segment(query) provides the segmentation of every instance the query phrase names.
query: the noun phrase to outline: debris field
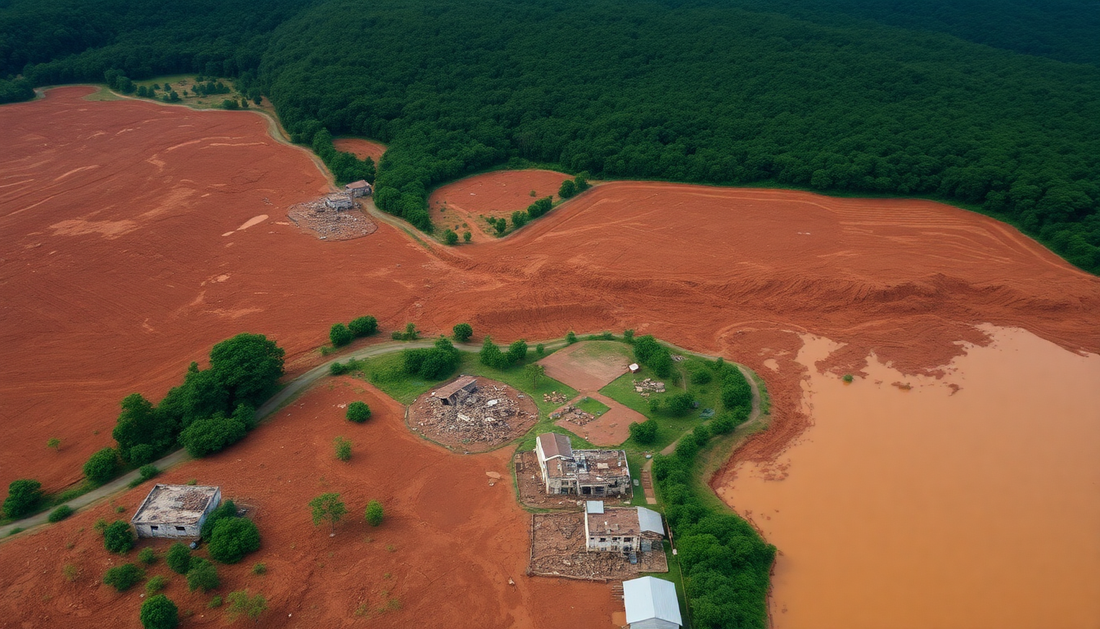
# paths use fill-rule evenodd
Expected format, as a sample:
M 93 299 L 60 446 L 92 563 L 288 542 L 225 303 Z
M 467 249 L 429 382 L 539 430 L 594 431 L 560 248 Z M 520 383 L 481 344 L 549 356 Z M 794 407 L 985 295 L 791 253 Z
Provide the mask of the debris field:
M 642 573 L 668 572 L 667 559 L 664 552 L 658 551 L 636 553 L 637 563 L 631 563 L 630 559 L 621 552 L 585 551 L 585 532 L 583 511 L 563 513 L 542 513 L 532 514 L 531 531 L 531 555 L 528 571 L 529 575 L 550 576 L 601 581 L 631 579 Z
M 312 201 L 292 205 L 287 212 L 287 217 L 302 230 L 313 234 L 321 240 L 348 240 L 369 235 L 377 231 L 377 225 L 359 209 L 335 210 L 326 206 L 324 197 Z
M 435 389 L 425 392 L 410 406 L 406 421 L 410 428 L 430 439 L 458 451 L 469 452 L 484 452 L 500 446 L 524 434 L 538 420 L 538 408 L 528 396 L 505 384 L 485 378 L 476 378 L 476 390 L 469 394 L 460 396 L 455 405 L 443 404 L 442 400 L 432 395 Z

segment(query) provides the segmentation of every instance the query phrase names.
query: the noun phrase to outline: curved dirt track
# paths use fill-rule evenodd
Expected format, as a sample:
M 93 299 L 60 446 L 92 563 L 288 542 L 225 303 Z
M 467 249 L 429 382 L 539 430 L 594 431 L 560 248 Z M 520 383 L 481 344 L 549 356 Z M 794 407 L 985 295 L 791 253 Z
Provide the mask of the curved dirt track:
M 0 401 L 0 487 L 17 478 L 35 477 L 53 491 L 80 480 L 80 466 L 92 452 L 109 444 L 119 400 L 137 390 L 155 401 L 180 380 L 190 360 L 203 361 L 213 343 L 243 331 L 263 332 L 287 349 L 289 371 L 299 374 L 320 361 L 313 349 L 325 341 L 330 324 L 367 313 L 377 315 L 385 332 L 413 320 L 425 334 L 442 333 L 461 320 L 500 342 L 629 328 L 745 363 L 767 378 L 775 416 L 770 430 L 743 447 L 739 458 L 769 459 L 798 434 L 807 419 L 800 413 L 802 367 L 793 360 L 805 331 L 848 344 L 820 367 L 856 372 L 871 351 L 907 374 L 933 371 L 963 351 L 957 341 L 988 342 L 975 323 L 1020 327 L 1069 349 L 1100 352 L 1100 279 L 1079 272 L 1013 229 L 984 217 L 927 201 L 839 199 L 798 192 L 627 182 L 600 185 L 502 241 L 451 248 L 423 245 L 384 223 L 367 239 L 322 243 L 285 224 L 285 207 L 328 190 L 328 182 L 303 151 L 271 140 L 261 117 L 232 112 L 199 112 L 135 101 L 86 102 L 87 88 L 61 88 L 34 102 L 0 107 L 0 286 Z M 224 456 L 247 464 L 249 482 L 270 482 L 275 476 L 251 438 Z M 89 523 L 81 519 L 3 546 L 0 558 L 12 557 L 14 543 L 28 554 Z M 278 540 L 301 534 L 292 520 L 273 519 L 263 528 Z M 106 608 L 114 594 L 83 594 L 82 604 Z M 5 569 L 0 589 L 23 587 L 24 579 Z M 63 440 L 60 453 L 45 448 L 51 436 Z M 50 614 L 71 614 L 58 598 Z M 175 474 L 200 476 L 185 464 Z M 238 230 L 263 213 L 270 218 Z

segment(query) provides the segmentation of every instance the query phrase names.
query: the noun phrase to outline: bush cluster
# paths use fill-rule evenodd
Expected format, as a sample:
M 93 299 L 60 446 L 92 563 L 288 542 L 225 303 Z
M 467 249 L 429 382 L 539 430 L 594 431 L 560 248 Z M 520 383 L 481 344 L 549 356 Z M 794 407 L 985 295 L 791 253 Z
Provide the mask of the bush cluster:
M 191 556 L 191 550 L 187 545 L 180 542 L 175 542 L 168 550 L 165 560 L 170 569 L 177 573 L 182 575 L 187 573 L 190 568 Z
M 44 497 L 40 482 L 32 479 L 21 479 L 13 481 L 9 484 L 8 496 L 4 500 L 2 509 L 5 517 L 13 519 L 19 519 L 34 512 L 38 508 Z
M 408 349 L 402 351 L 402 363 L 404 373 L 429 380 L 440 380 L 455 371 L 460 363 L 461 357 L 459 352 L 447 338 L 439 337 L 432 348 Z
M 482 364 L 500 370 L 506 369 L 512 365 L 525 359 L 528 352 L 528 346 L 525 340 L 521 339 L 513 342 L 506 352 L 502 352 L 492 341 L 491 337 L 486 336 L 479 354 L 479 359 Z
M 103 580 L 104 584 L 112 586 L 118 591 L 124 591 L 132 587 L 140 581 L 144 576 L 144 571 L 133 563 L 129 563 L 111 568 L 105 573 Z
M 635 359 L 639 364 L 649 367 L 658 377 L 667 378 L 672 374 L 673 362 L 669 350 L 658 343 L 652 335 L 645 335 L 634 339 L 633 344 Z
M 131 525 L 127 522 L 122 520 L 118 520 L 108 526 L 104 532 L 104 547 L 110 552 L 120 554 L 124 554 L 130 551 L 134 546 L 136 542 L 135 536 Z
M 453 326 L 453 337 L 455 341 L 462 343 L 467 341 L 473 336 L 473 329 L 471 325 L 467 323 L 460 323 Z
M 189 590 L 194 591 L 201 588 L 205 592 L 209 591 L 216 588 L 220 585 L 220 580 L 215 566 L 207 560 L 197 557 L 191 558 L 189 568 L 186 574 Z
M 579 175 L 572 180 L 568 179 L 563 181 L 559 189 L 559 196 L 563 199 L 567 199 L 586 190 L 591 186 L 584 175 Z
M 637 443 L 641 445 L 648 445 L 654 443 L 656 440 L 659 428 L 658 423 L 655 419 L 651 418 L 643 422 L 630 424 L 629 429 L 630 437 Z
M 371 410 L 366 403 L 359 401 L 355 401 L 348 404 L 346 412 L 346 418 L 355 423 L 365 423 L 371 416 Z

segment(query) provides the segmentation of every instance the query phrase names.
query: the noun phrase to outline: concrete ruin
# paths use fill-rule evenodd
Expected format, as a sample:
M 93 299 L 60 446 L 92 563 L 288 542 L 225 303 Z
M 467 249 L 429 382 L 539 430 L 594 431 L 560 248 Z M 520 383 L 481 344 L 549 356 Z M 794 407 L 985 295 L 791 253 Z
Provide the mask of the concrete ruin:
M 432 397 L 438 399 L 443 406 L 456 406 L 469 395 L 477 391 L 477 387 L 475 378 L 468 376 L 460 376 L 458 379 L 436 390 L 431 393 Z
M 221 502 L 220 488 L 215 486 L 171 485 L 157 483 L 141 504 L 131 521 L 139 537 L 166 538 L 197 538 L 200 534 L 201 527 L 207 517 Z
M 605 508 L 603 501 L 586 501 L 585 520 L 586 551 L 621 552 L 625 553 L 644 552 L 662 548 L 661 541 L 664 537 L 664 529 L 661 514 L 644 507 L 616 508 Z
M 537 436 L 535 451 L 547 494 L 567 494 L 587 496 L 625 496 L 631 493 L 631 480 L 625 450 L 573 450 L 568 437 L 557 433 L 544 433 Z

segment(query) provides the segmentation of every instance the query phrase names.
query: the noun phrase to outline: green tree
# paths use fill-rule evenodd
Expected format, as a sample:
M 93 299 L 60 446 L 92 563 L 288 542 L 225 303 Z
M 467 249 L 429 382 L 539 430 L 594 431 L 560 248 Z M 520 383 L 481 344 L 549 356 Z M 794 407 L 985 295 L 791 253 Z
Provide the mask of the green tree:
M 195 421 L 180 433 L 179 441 L 192 457 L 199 458 L 218 452 L 242 439 L 247 433 L 246 425 L 234 417 L 226 417 L 221 411 L 208 419 L 203 419 Z
M 34 512 L 44 497 L 39 481 L 31 479 L 22 479 L 13 481 L 9 485 L 8 495 L 3 504 L 3 512 L 5 517 L 13 519 L 19 519 Z
M 378 323 L 376 317 L 369 315 L 354 318 L 348 325 L 349 329 L 355 337 L 363 337 L 372 335 L 376 333 L 378 328 Z
M 182 575 L 187 573 L 190 569 L 191 551 L 187 545 L 180 542 L 176 542 L 171 546 L 166 554 L 166 564 L 175 572 Z
M 147 547 L 138 552 L 138 561 L 144 565 L 148 566 L 156 562 L 156 556 L 155 551 L 151 548 Z
M 454 231 L 450 229 L 446 229 L 442 234 L 443 242 L 447 245 L 452 246 L 457 244 L 459 239 L 458 234 Z
M 104 546 L 110 552 L 120 554 L 124 554 L 130 551 L 134 546 L 136 542 L 134 533 L 131 525 L 127 522 L 122 520 L 118 520 L 109 525 L 104 532 Z
M 659 427 L 658 423 L 655 419 L 651 418 L 643 422 L 630 424 L 629 429 L 630 437 L 637 443 L 643 445 L 647 445 L 655 443 Z
M 465 231 L 462 235 L 463 240 L 465 243 L 469 243 L 471 241 L 472 237 L 472 233 L 469 231 Z
M 331 535 L 335 536 L 335 525 L 347 512 L 346 506 L 340 499 L 340 493 L 325 493 L 313 499 L 309 502 L 312 512 L 312 519 L 314 524 L 317 525 L 326 520 L 330 522 L 331 528 Z
M 336 458 L 341 461 L 346 461 L 350 460 L 351 456 L 352 442 L 341 436 L 337 436 L 334 440 L 334 449 Z
M 261 545 L 260 533 L 254 522 L 250 519 L 233 517 L 220 519 L 213 529 L 208 547 L 210 557 L 222 563 L 230 564 L 239 562 L 247 554 L 258 550 Z
M 227 500 L 213 510 L 208 514 L 201 527 L 200 532 L 201 539 L 208 542 L 212 536 L 215 525 L 220 521 L 225 519 L 238 517 L 236 504 L 231 500 Z
M 104 448 L 93 454 L 83 466 L 83 471 L 88 480 L 95 484 L 102 484 L 114 478 L 120 470 L 118 452 L 113 448 Z
M 545 374 L 545 368 L 543 365 L 536 363 L 530 363 L 524 367 L 525 374 L 530 381 L 533 389 L 537 388 L 539 383 Z
M 67 505 L 60 505 L 51 512 L 48 517 L 48 522 L 55 523 L 61 521 L 71 516 L 74 511 L 72 508 Z
M 376 527 L 382 523 L 384 518 L 384 510 L 382 504 L 376 500 L 371 500 L 368 504 L 365 511 L 365 519 L 371 526 Z
M 278 389 L 277 381 L 284 373 L 283 368 L 285 351 L 263 335 L 242 333 L 215 345 L 210 354 L 211 370 L 230 395 L 227 408 L 233 409 L 243 402 L 257 408 Z
M 505 369 L 508 365 L 508 358 L 492 341 L 491 336 L 485 336 L 482 347 L 479 353 L 479 359 L 482 364 L 497 369 Z
M 342 323 L 336 323 L 331 326 L 329 336 L 331 342 L 334 347 L 341 347 L 347 345 L 354 339 L 354 335 L 348 327 Z
M 220 579 L 215 566 L 210 562 L 199 557 L 192 557 L 190 560 L 190 566 L 186 575 L 188 586 L 190 591 L 194 591 L 201 588 L 205 592 L 215 589 L 220 585 Z
M 565 339 L 567 344 L 572 344 L 576 342 L 577 338 L 575 333 L 571 329 L 566 335 Z
M 130 465 L 142 465 L 155 459 L 157 455 L 171 446 L 175 439 L 175 423 L 171 421 L 164 421 L 164 417 L 156 413 L 153 405 L 140 394 L 134 393 L 123 399 L 121 405 L 123 409 L 111 434 L 118 444 L 118 451 L 123 461 Z M 135 448 L 142 445 L 149 446 L 145 448 Z
M 467 323 L 460 323 L 453 326 L 453 337 L 455 341 L 462 343 L 467 341 L 472 337 L 473 329 L 471 325 Z
M 157 594 L 145 600 L 142 604 L 140 610 L 140 621 L 145 629 L 176 629 L 179 624 L 179 616 L 177 606 L 163 594 Z
M 511 344 L 507 353 L 508 362 L 511 364 L 522 361 L 526 358 L 528 351 L 528 345 L 524 339 L 519 339 Z
M 371 416 L 371 409 L 367 404 L 361 401 L 355 401 L 348 404 L 346 412 L 346 418 L 350 421 L 357 423 L 365 423 Z
M 110 568 L 105 574 L 103 580 L 104 584 L 112 586 L 118 591 L 124 591 L 132 587 L 140 581 L 144 576 L 144 571 L 134 564 L 128 563 L 122 565 Z
M 231 592 L 227 597 L 229 604 L 229 615 L 235 619 L 243 615 L 257 622 L 259 618 L 267 608 L 267 601 L 265 597 L 260 594 L 250 596 L 247 590 Z
M 574 180 L 566 179 L 562 183 L 557 194 L 563 199 L 568 199 L 575 195 L 577 191 Z

